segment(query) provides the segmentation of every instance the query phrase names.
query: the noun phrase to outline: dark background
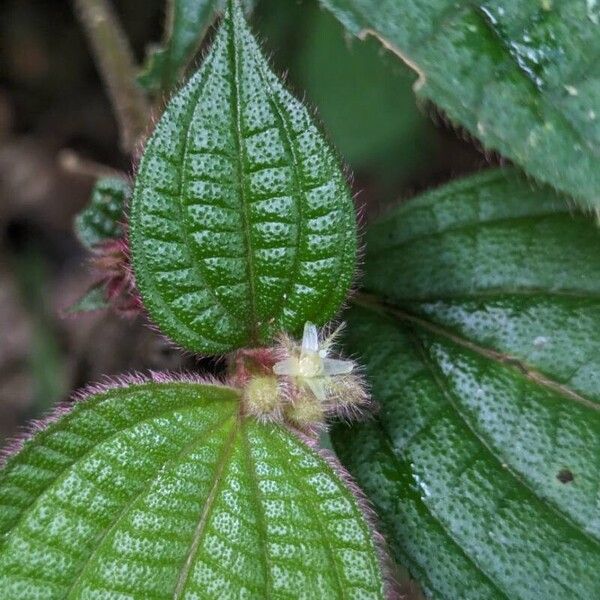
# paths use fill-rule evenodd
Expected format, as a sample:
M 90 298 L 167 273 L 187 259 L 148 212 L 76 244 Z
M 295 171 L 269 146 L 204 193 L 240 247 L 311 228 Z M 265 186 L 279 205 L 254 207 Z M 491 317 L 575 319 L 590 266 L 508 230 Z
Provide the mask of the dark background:
M 70 1 L 48 0 L 0 0 L 0 445 L 27 420 L 44 414 L 55 402 L 68 399 L 74 388 L 136 369 L 210 369 L 210 364 L 178 353 L 145 326 L 142 318 L 126 319 L 107 312 L 63 319 L 60 313 L 84 292 L 93 279 L 87 267 L 88 256 L 72 234 L 73 216 L 86 205 L 96 170 L 110 167 L 133 175 L 130 159 L 119 151 L 117 125 Z M 350 39 L 330 15 L 318 9 L 315 1 L 260 0 L 251 22 L 279 74 L 287 73 L 289 87 L 316 109 L 325 130 L 353 174 L 353 186 L 366 220 L 416 193 L 467 172 L 486 167 L 495 157 L 484 157 L 461 131 L 454 129 L 430 106 L 417 104 L 411 89 L 415 77 L 401 62 L 372 39 L 364 43 Z M 140 64 L 148 44 L 162 39 L 163 0 L 113 0 Z M 75 171 L 66 167 L 74 155 L 81 164 Z

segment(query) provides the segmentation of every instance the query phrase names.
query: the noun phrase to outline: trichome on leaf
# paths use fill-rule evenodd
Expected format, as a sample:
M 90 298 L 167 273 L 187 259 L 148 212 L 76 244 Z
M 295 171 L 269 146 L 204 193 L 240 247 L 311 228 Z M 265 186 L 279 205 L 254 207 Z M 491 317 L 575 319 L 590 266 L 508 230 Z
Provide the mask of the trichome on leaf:
M 100 183 L 90 208 L 77 220 L 82 240 L 93 252 L 93 265 L 103 274 L 85 307 L 97 302 L 99 292 L 123 312 L 145 307 L 153 321 L 181 347 L 204 354 L 231 351 L 226 382 L 160 374 L 93 389 L 27 439 L 0 471 L 0 597 L 30 599 L 110 597 L 151 598 L 258 598 L 281 597 L 383 599 L 388 593 L 380 542 L 362 498 L 339 463 L 316 449 L 316 435 L 330 413 L 353 415 L 367 404 L 367 396 L 353 362 L 331 357 L 335 335 L 319 336 L 315 323 L 324 324 L 340 309 L 355 271 L 356 227 L 353 200 L 336 160 L 303 106 L 287 92 L 270 70 L 248 28 L 238 1 L 229 0 L 216 40 L 202 68 L 171 101 L 145 147 L 136 179 L 129 221 L 133 273 L 129 267 L 129 247 L 118 219 L 129 193 L 125 182 Z M 302 344 L 292 340 L 304 325 Z

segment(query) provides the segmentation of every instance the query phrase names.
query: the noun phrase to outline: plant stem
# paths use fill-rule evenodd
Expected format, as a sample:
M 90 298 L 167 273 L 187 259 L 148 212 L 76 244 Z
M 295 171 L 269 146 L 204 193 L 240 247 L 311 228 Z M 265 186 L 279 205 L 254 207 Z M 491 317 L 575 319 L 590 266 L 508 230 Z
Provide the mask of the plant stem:
M 74 0 L 77 14 L 89 39 L 98 68 L 106 86 L 119 124 L 122 150 L 132 155 L 138 142 L 145 131 L 150 117 L 150 107 L 136 80 L 137 69 L 129 44 L 122 27 L 111 5 L 105 0 Z
M 127 174 L 121 171 L 86 158 L 82 157 L 76 152 L 68 148 L 60 150 L 57 156 L 57 160 L 59 165 L 65 172 L 87 177 L 94 180 L 104 177 L 120 178 L 127 181 Z

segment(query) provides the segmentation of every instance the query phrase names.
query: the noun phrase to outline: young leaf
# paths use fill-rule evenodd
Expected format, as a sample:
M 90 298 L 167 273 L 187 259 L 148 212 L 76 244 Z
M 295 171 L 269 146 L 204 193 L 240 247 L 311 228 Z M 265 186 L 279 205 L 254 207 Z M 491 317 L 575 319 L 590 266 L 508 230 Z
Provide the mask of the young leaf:
M 436 0 L 406 3 L 395 0 L 321 0 L 351 32 L 361 37 L 374 34 L 420 74 L 415 89 L 418 95 L 439 105 L 451 119 L 464 127 L 488 148 L 495 149 L 517 163 L 532 175 L 575 197 L 585 207 L 600 209 L 600 171 L 597 167 L 600 156 L 600 62 L 596 59 L 600 51 L 600 2 L 587 0 L 526 2 L 515 0 L 501 3 Z
M 411 569 L 434 598 L 488 599 L 594 598 L 600 588 L 600 521 L 598 517 L 598 482 L 600 474 L 600 239 L 594 222 L 572 212 L 566 202 L 547 189 L 534 189 L 512 171 L 493 171 L 448 186 L 404 205 L 369 231 L 365 286 L 374 296 L 351 313 L 348 346 L 365 364 L 375 399 L 382 407 L 375 422 L 333 434 L 334 446 L 373 501 L 397 559 Z
M 280 597 L 339 598 L 383 598 L 383 586 L 378 556 L 368 527 L 354 497 L 326 461 L 287 430 L 279 426 L 262 424 L 240 416 L 238 391 L 228 388 L 191 382 L 141 383 L 97 392 L 26 443 L 0 473 L 0 597 L 25 600 L 35 598 L 257 598 Z
M 200 44 L 204 35 L 214 16 L 219 0 L 170 0 L 168 4 L 167 23 L 165 34 L 164 46 L 153 49 L 149 54 L 145 67 L 138 80 L 142 86 L 149 90 L 156 91 L 170 91 L 176 86 L 185 68 Z
M 121 237 L 124 233 L 122 223 L 124 219 L 124 211 L 129 199 L 131 191 L 128 183 L 122 179 L 107 177 L 98 180 L 93 188 L 90 203 L 75 219 L 75 232 L 82 244 L 89 249 L 101 242 Z
M 282 329 L 297 335 L 307 320 L 321 325 L 333 316 L 346 296 L 355 268 L 356 228 L 353 201 L 335 158 L 304 107 L 287 92 L 269 69 L 245 22 L 239 3 L 231 0 L 212 49 L 201 69 L 171 102 L 146 147 L 137 176 L 130 220 L 133 263 L 139 290 L 152 319 L 176 342 L 192 351 L 218 353 L 242 346 L 263 344 Z

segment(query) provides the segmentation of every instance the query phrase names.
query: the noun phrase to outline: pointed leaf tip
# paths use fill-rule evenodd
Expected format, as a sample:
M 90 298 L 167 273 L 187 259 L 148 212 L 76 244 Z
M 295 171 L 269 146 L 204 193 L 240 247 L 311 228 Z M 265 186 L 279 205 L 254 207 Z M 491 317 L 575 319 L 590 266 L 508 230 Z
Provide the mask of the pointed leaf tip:
M 345 297 L 355 271 L 356 229 L 353 199 L 334 155 L 304 107 L 288 93 L 269 68 L 246 23 L 239 2 L 230 1 L 215 42 L 201 69 L 170 103 L 147 144 L 137 176 L 130 219 L 133 265 L 142 299 L 153 321 L 178 344 L 198 353 L 219 353 L 243 346 L 264 344 L 282 330 L 298 335 L 307 319 L 322 325 L 336 313 Z

